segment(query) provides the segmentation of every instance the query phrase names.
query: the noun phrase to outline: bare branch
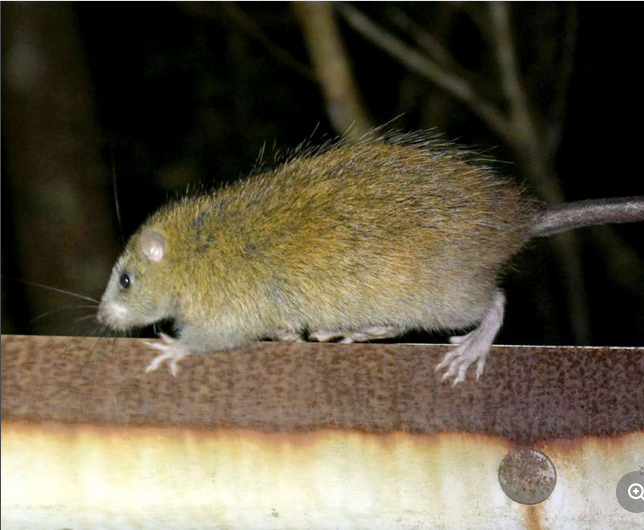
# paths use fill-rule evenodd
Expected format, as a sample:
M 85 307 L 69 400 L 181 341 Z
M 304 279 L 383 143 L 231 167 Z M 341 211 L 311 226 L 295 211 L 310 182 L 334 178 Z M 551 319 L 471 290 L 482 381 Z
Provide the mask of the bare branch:
M 427 55 L 434 58 L 437 62 L 442 64 L 448 68 L 453 69 L 460 66 L 448 50 L 427 30 L 418 25 L 415 20 L 399 8 L 395 8 L 392 12 L 390 19 L 398 28 L 411 36 L 419 47 L 425 51 Z
M 299 18 L 313 64 L 325 95 L 328 115 L 336 130 L 350 139 L 357 140 L 374 127 L 359 94 L 359 90 L 353 76 L 352 68 L 342 40 L 335 16 L 333 2 L 293 2 L 292 4 Z
M 264 45 L 265 49 L 278 60 L 304 77 L 312 81 L 316 80 L 314 74 L 309 67 L 298 60 L 287 50 L 273 42 L 253 20 L 238 6 L 236 2 L 221 2 L 220 4 L 226 14 L 233 20 L 235 24 L 249 36 Z
M 565 16 L 565 26 L 562 47 L 562 57 L 558 82 L 554 84 L 553 106 L 551 111 L 550 122 L 550 127 L 547 138 L 548 150 L 553 153 L 559 145 L 563 128 L 564 113 L 568 91 L 573 72 L 575 60 L 577 43 L 578 19 L 577 6 L 573 3 L 569 3 L 568 13 Z
M 525 173 L 549 204 L 563 203 L 564 195 L 553 165 L 553 152 L 548 149 L 555 149 L 556 145 L 545 145 L 540 141 L 539 126 L 530 108 L 527 96 L 521 84 L 520 75 L 515 46 L 512 38 L 507 4 L 502 2 L 494 2 L 489 4 L 491 18 L 493 26 L 492 39 L 504 93 L 509 103 L 512 133 L 510 141 L 524 169 Z M 578 240 L 575 234 L 568 233 L 552 240 L 553 246 L 566 275 L 566 292 L 572 327 L 577 341 L 583 344 L 589 340 L 590 330 L 588 305 Z
M 438 64 L 412 48 L 374 22 L 368 17 L 347 3 L 338 3 L 337 8 L 348 23 L 359 33 L 395 58 L 406 67 L 431 81 L 457 99 L 465 103 L 470 109 L 474 113 L 502 138 L 509 141 L 512 135 L 512 131 L 508 122 L 498 109 L 480 96 L 467 80 L 446 70 Z
M 493 36 L 493 43 L 495 47 L 495 55 L 498 65 L 503 91 L 509 103 L 511 119 L 515 126 L 515 134 L 520 132 L 528 142 L 535 143 L 538 139 L 533 119 L 530 113 L 528 101 L 520 80 L 520 75 L 516 52 L 510 29 L 508 6 L 503 2 L 491 2 L 489 6 L 492 23 L 494 27 Z
M 425 54 L 439 64 L 447 71 L 453 75 L 461 78 L 468 82 L 471 86 L 478 87 L 480 93 L 486 93 L 481 91 L 481 87 L 485 87 L 489 93 L 493 93 L 494 89 L 488 81 L 460 64 L 436 36 L 421 26 L 411 17 L 399 8 L 395 8 L 390 15 L 391 22 L 403 32 L 408 35 Z

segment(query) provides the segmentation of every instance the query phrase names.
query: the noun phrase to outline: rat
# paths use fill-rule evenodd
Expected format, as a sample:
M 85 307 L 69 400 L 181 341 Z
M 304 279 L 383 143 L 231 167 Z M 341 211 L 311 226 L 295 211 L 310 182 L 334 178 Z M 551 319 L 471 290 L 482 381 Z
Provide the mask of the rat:
M 545 209 L 512 181 L 500 177 L 465 150 L 420 134 L 369 138 L 352 145 L 342 141 L 316 149 L 302 149 L 271 170 L 253 173 L 249 178 L 198 196 L 187 196 L 158 210 L 138 229 L 115 264 L 98 310 L 98 321 L 118 331 L 173 318 L 177 339 L 160 333 L 162 341 L 147 343 L 161 352 L 146 368 L 151 372 L 167 361 L 174 376 L 180 361 L 189 354 L 239 348 L 258 339 L 356 342 L 396 337 L 412 330 L 468 330 L 449 339 L 455 345 L 435 368 L 456 384 L 463 382 L 469 366 L 476 362 L 476 379 L 483 373 L 486 357 L 504 318 L 505 297 L 498 280 L 504 266 L 531 239 L 585 226 L 644 220 L 644 197 L 584 201 Z

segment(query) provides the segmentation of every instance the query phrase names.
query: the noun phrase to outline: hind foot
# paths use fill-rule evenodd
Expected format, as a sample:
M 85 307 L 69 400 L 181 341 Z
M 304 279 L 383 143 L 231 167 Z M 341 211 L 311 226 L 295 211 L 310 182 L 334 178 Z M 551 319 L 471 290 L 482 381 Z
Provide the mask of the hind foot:
M 455 386 L 465 380 L 466 373 L 470 365 L 476 362 L 476 379 L 478 380 L 483 372 L 487 355 L 492 345 L 494 339 L 503 322 L 505 297 L 502 291 L 496 291 L 493 297 L 491 305 L 478 327 L 467 334 L 450 338 L 450 342 L 458 346 L 446 353 L 442 360 L 435 368 L 436 373 L 444 368 L 448 368 L 441 380 L 444 381 L 450 378 L 454 378 L 452 385 Z
M 292 330 L 284 329 L 279 329 L 274 332 L 270 338 L 277 341 L 290 342 L 305 342 L 301 332 Z
M 344 343 L 363 342 L 373 340 L 378 340 L 395 337 L 400 335 L 405 331 L 400 327 L 374 326 L 357 331 L 327 330 L 318 330 L 310 334 L 309 338 L 317 341 L 324 342 L 340 338 L 340 343 Z

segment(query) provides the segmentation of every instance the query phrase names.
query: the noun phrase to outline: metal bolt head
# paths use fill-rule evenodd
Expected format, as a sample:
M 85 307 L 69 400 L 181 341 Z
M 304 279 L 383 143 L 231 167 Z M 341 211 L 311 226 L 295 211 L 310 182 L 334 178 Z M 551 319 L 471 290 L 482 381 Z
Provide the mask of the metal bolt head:
M 535 449 L 524 448 L 513 451 L 506 455 L 499 466 L 498 476 L 500 485 L 504 492 L 513 500 L 520 503 L 530 505 L 542 502 L 548 498 L 556 486 L 556 470 L 552 461 L 543 453 Z

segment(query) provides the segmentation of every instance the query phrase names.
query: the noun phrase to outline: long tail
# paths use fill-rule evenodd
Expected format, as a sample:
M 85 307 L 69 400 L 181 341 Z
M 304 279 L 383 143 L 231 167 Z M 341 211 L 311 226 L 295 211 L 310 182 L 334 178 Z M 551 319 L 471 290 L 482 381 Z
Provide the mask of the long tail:
M 583 227 L 615 223 L 624 223 L 644 221 L 644 196 L 594 200 L 588 200 L 564 204 L 549 208 L 540 216 L 532 229 L 532 236 L 537 237 L 549 236 L 562 232 Z

